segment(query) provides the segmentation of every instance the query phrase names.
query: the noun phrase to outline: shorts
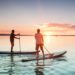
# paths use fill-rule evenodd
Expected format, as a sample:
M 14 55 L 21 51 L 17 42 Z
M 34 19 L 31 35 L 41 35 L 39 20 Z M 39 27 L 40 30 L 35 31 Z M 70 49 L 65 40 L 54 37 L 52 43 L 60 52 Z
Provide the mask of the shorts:
M 43 44 L 36 44 L 36 50 L 39 50 L 39 47 L 42 51 L 43 49 Z

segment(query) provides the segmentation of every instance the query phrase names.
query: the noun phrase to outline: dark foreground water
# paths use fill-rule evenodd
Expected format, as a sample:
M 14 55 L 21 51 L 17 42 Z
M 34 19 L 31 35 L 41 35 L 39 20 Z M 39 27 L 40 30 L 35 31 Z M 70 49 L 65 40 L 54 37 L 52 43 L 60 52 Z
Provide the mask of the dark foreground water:
M 75 57 L 66 57 L 68 56 L 68 52 L 64 57 L 53 59 L 49 59 L 45 60 L 45 65 L 41 65 L 43 64 L 41 59 L 41 61 L 39 61 L 39 66 L 36 65 L 36 61 L 22 62 L 21 59 L 30 57 L 33 55 L 29 56 L 31 55 L 21 55 L 10 57 L 12 56 L 6 55 L 0 55 L 0 75 L 75 75 Z

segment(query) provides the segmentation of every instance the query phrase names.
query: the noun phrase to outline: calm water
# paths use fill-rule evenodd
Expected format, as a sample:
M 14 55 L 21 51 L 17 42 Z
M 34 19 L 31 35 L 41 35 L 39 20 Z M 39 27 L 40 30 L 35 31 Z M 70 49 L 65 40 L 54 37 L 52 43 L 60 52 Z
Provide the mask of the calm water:
M 51 60 L 49 59 L 45 60 L 45 65 L 43 66 L 36 66 L 36 61 L 25 62 L 21 62 L 21 59 L 25 58 L 34 57 L 31 55 L 21 55 L 10 57 L 12 56 L 6 55 L 0 55 L 0 75 L 75 75 L 75 37 L 73 36 L 45 36 L 44 38 L 45 42 L 44 40 L 46 48 L 51 52 L 54 52 L 67 50 L 67 54 L 64 57 L 55 59 L 51 59 Z M 35 51 L 35 40 L 33 36 L 24 36 L 26 37 L 21 37 L 21 51 Z M 10 51 L 10 46 L 9 37 L 7 36 L 8 37 L 2 36 L 0 36 L 0 51 Z M 15 44 L 14 51 L 18 51 L 20 50 L 19 47 L 19 40 L 15 40 Z M 38 61 L 40 62 L 41 65 L 42 63 L 42 61 Z M 44 48 L 45 52 L 46 54 L 47 52 Z M 40 53 L 41 55 L 41 52 Z

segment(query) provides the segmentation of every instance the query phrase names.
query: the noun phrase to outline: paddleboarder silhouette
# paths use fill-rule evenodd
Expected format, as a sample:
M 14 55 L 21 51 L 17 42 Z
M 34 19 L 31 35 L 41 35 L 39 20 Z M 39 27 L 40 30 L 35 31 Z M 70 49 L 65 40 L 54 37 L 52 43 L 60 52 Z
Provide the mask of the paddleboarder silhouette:
M 15 36 L 19 35 L 21 34 L 15 34 L 15 30 L 12 30 L 10 35 L 10 39 L 11 47 L 11 52 L 13 52 L 14 42 L 14 38 L 19 39 L 21 39 Z
M 43 56 L 43 64 L 44 62 L 44 50 L 43 49 L 44 41 L 42 33 L 40 33 L 40 29 L 37 29 L 37 33 L 35 34 L 36 46 L 36 55 L 37 63 L 38 65 L 39 53 L 39 47 L 42 52 Z

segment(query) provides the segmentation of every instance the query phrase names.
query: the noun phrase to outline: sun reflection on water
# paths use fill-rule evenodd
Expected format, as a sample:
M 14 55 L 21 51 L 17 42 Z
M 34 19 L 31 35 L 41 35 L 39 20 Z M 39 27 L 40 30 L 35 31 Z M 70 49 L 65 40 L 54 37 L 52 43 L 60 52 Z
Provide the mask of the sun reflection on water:
M 51 37 L 52 33 L 50 32 L 44 32 L 44 36 L 45 34 L 44 38 L 44 42 L 45 44 L 49 44 L 53 39 L 53 37 Z

